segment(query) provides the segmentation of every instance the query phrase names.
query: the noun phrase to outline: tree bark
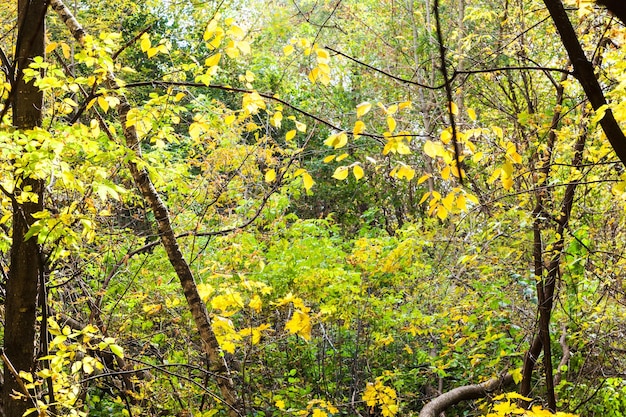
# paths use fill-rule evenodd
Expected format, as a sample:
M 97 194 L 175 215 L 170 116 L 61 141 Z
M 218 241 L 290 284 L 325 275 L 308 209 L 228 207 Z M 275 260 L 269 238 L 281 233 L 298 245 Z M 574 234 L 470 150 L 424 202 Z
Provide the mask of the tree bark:
M 594 68 L 592 64 L 587 58 L 582 48 L 561 0 L 543 0 L 551 16 L 574 68 L 575 75 L 582 87 L 594 110 L 596 110 L 607 103 L 605 96 L 594 72 Z M 609 108 L 600 122 L 601 127 L 619 159 L 626 165 L 626 137 L 614 117 Z M 609 1 L 603 4 L 617 4 L 617 2 Z M 623 10 L 623 6 L 618 9 Z
M 623 0 L 598 0 L 597 3 L 604 6 L 623 22 L 626 25 L 626 2 Z
M 243 412 L 243 405 L 234 385 L 229 367 L 222 352 L 212 327 L 205 303 L 201 300 L 193 274 L 179 247 L 170 219 L 168 209 L 160 197 L 145 168 L 139 167 L 137 163 L 142 157 L 140 142 L 134 126 L 127 126 L 127 118 L 131 106 L 124 94 L 119 94 L 120 103 L 118 107 L 118 113 L 126 142 L 127 146 L 135 153 L 136 159 L 128 162 L 129 169 L 136 185 L 154 213 L 161 242 L 178 277 L 203 345 L 203 349 L 209 358 L 212 372 L 217 373 L 216 382 L 224 402 L 228 408 L 228 415 L 232 417 L 242 416 Z M 50 0 L 51 6 L 57 13 L 79 43 L 83 43 L 86 33 L 79 23 L 61 0 Z M 114 74 L 109 73 L 106 83 L 108 88 L 112 90 L 119 90 Z
M 473 400 L 483 398 L 489 394 L 503 387 L 513 383 L 513 376 L 508 373 L 503 376 L 498 378 L 494 378 L 479 384 L 468 385 L 455 388 L 435 398 L 426 404 L 420 412 L 419 417 L 439 417 L 441 413 L 450 407 L 455 405 L 463 401 Z
M 4 342 L 5 364 L 5 378 L 2 395 L 5 417 L 20 417 L 33 404 L 25 399 L 16 399 L 11 396 L 14 392 L 25 394 L 11 369 L 30 372 L 35 368 L 35 347 L 38 285 L 42 267 L 40 260 L 40 248 L 35 237 L 25 241 L 24 237 L 33 221 L 32 214 L 43 209 L 43 184 L 41 180 L 18 176 L 15 180 L 15 186 L 12 197 L 12 243 L 10 253 L 10 266 L 6 287 Z M 13 123 L 16 129 L 24 131 L 41 125 L 42 117 L 43 93 L 30 82 L 24 82 L 22 72 L 29 64 L 35 56 L 42 56 L 44 52 L 44 21 L 47 5 L 46 0 L 18 0 L 18 33 L 16 49 L 16 70 L 12 81 L 13 95 Z M 28 191 L 36 194 L 38 200 L 19 203 L 16 199 L 22 191 Z

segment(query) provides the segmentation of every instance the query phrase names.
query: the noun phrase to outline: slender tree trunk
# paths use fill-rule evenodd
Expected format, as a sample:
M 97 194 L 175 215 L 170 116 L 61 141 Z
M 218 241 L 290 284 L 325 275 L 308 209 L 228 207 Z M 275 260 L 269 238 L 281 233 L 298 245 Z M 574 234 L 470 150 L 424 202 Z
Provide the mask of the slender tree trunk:
M 6 417 L 21 417 L 27 409 L 33 405 L 30 401 L 12 398 L 12 392 L 23 393 L 13 371 L 33 371 L 35 366 L 34 352 L 36 333 L 36 315 L 39 276 L 42 272 L 40 262 L 40 250 L 36 237 L 25 241 L 24 237 L 33 221 L 32 214 L 42 210 L 43 185 L 41 180 L 17 177 L 13 194 L 12 244 L 10 254 L 10 267 L 6 289 L 4 340 L 5 378 L 2 398 Z M 23 82 L 22 71 L 31 62 L 32 57 L 44 55 L 44 21 L 47 5 L 47 0 L 18 0 L 18 35 L 16 49 L 17 68 L 13 82 L 13 125 L 21 131 L 40 126 L 42 118 L 43 93 L 31 83 Z M 16 199 L 22 191 L 27 190 L 37 195 L 37 201 L 18 203 Z
M 119 94 L 120 103 L 118 111 L 127 146 L 134 151 L 137 159 L 128 163 L 131 174 L 142 195 L 153 211 L 158 228 L 160 238 L 169 260 L 179 279 L 190 310 L 203 345 L 203 349 L 209 358 L 211 369 L 216 375 L 216 383 L 220 391 L 223 400 L 228 407 L 228 416 L 233 417 L 241 416 L 244 408 L 241 399 L 237 394 L 228 364 L 225 359 L 213 330 L 205 303 L 201 299 L 191 270 L 179 247 L 170 219 L 168 209 L 160 197 L 145 168 L 138 167 L 137 161 L 142 158 L 140 143 L 134 126 L 127 126 L 126 120 L 131 107 L 126 96 Z M 51 6 L 57 13 L 79 43 L 83 43 L 86 34 L 84 30 L 61 0 L 50 0 Z M 119 87 L 113 73 L 108 73 L 107 88 L 115 91 Z
M 582 87 L 594 110 L 596 110 L 607 103 L 606 99 L 599 82 L 596 77 L 592 63 L 587 59 L 561 0 L 543 0 L 559 33 L 560 37 L 574 68 L 575 75 Z M 620 127 L 609 108 L 600 122 L 601 127 L 619 159 L 626 165 L 626 137 Z M 604 1 L 603 4 L 616 4 L 618 1 Z

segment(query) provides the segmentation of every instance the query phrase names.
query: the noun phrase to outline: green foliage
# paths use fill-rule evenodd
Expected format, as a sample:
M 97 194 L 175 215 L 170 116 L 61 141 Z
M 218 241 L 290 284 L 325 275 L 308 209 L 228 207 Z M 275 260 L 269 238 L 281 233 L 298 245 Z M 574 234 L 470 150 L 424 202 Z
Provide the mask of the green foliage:
M 557 258 L 557 284 L 550 326 L 560 408 L 585 415 L 626 414 L 623 348 L 623 306 L 626 179 L 596 124 L 609 108 L 624 121 L 624 48 L 598 48 L 598 74 L 609 91 L 610 105 L 594 115 L 581 104 L 581 88 L 555 71 L 525 69 L 532 63 L 568 70 L 551 30 L 539 24 L 545 18 L 538 0 L 503 8 L 501 2 L 442 2 L 448 66 L 457 69 L 453 104 L 438 90 L 424 89 L 442 82 L 432 11 L 411 3 L 392 6 L 375 1 L 313 2 L 226 2 L 219 12 L 206 5 L 143 1 L 80 3 L 77 13 L 92 33 L 81 47 L 67 40 L 59 21 L 52 19 L 46 59 L 40 57 L 23 73 L 46 93 L 45 126 L 27 132 L 15 131 L 4 121 L 0 130 L 1 187 L 0 250 L 8 265 L 13 210 L 37 197 L 28 189 L 15 196 L 21 176 L 45 181 L 45 210 L 36 214 L 27 237 L 40 243 L 46 274 L 49 345 L 36 372 L 21 372 L 37 412 L 61 415 L 224 415 L 227 409 L 216 396 L 215 370 L 209 367 L 174 270 L 160 245 L 155 215 L 137 192 L 125 165 L 130 161 L 145 169 L 167 206 L 184 257 L 188 260 L 221 350 L 228 361 L 249 415 L 350 415 L 415 416 L 434 393 L 511 372 L 519 383 L 524 355 L 537 329 L 538 288 L 545 286 L 549 263 Z M 522 411 L 517 394 L 507 393 L 476 409 L 463 404 L 445 412 L 451 416 L 553 415 L 537 405 Z M 579 15 L 583 44 L 590 50 L 602 41 L 584 4 Z M 141 141 L 142 157 L 124 145 L 123 130 L 135 129 Z M 116 116 L 123 93 L 133 105 L 123 126 Z M 606 31 L 617 46 L 625 40 L 623 28 Z M 8 100 L 10 83 L 3 74 L 0 94 Z M 564 199 L 575 204 L 571 216 L 564 221 Z M 456 139 L 448 123 L 450 112 L 457 118 Z M 540 404 L 545 393 L 535 389 L 530 398 Z M 579 156 L 573 149 L 582 136 L 586 141 Z M 15 12 L 9 5 L 1 5 L 2 17 Z

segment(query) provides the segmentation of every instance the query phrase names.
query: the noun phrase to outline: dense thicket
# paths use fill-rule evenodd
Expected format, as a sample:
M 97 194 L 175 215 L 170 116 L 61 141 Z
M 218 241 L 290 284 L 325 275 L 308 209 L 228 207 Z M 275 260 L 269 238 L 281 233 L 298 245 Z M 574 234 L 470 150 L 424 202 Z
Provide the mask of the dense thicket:
M 626 413 L 626 331 L 624 266 L 626 173 L 620 159 L 626 75 L 623 16 L 618 3 L 581 1 L 490 0 L 392 1 L 239 1 L 207 2 L 22 0 L 0 4 L 1 111 L 0 140 L 0 258 L 2 274 L 3 412 L 8 417 L 31 413 L 42 415 L 261 416 L 431 416 L 585 415 L 619 416 Z M 45 28 L 45 44 L 29 40 L 34 27 Z M 24 108 L 32 112 L 31 122 L 19 119 Z

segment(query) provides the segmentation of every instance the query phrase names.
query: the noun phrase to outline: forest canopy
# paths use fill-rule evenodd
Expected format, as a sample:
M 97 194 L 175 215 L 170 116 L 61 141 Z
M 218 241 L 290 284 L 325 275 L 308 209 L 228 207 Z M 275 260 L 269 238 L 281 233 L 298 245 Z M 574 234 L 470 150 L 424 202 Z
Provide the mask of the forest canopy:
M 152 0 L 14 0 L 0 3 L 0 329 L 2 362 L 0 408 L 3 416 L 420 416 L 626 416 L 626 283 L 624 278 L 626 235 L 626 14 L 620 1 L 558 0 L 272 0 L 174 1 Z

